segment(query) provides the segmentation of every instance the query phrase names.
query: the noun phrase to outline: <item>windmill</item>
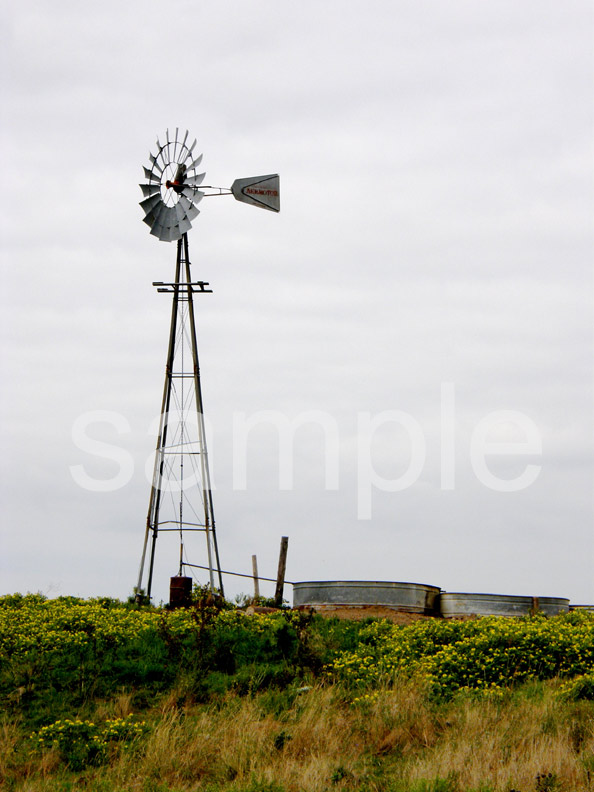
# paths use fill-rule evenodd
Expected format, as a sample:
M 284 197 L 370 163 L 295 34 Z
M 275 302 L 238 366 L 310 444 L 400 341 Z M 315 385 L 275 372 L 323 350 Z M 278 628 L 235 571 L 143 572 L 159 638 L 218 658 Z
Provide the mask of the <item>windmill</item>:
M 150 233 L 165 242 L 177 242 L 175 274 L 172 282 L 154 282 L 158 292 L 172 294 L 172 308 L 162 401 L 145 533 L 136 590 L 137 598 L 145 597 L 150 601 L 153 583 L 157 538 L 161 533 L 174 534 L 180 544 L 176 560 L 177 575 L 171 577 L 171 600 L 186 601 L 191 591 L 193 579 L 184 572 L 195 569 L 207 570 L 209 589 L 224 592 L 216 531 L 200 375 L 193 295 L 211 293 L 206 281 L 192 281 L 187 234 L 199 212 L 198 205 L 204 196 L 232 194 L 236 200 L 276 212 L 280 210 L 279 176 L 275 174 L 235 180 L 230 188 L 203 186 L 205 172 L 199 172 L 202 156 L 196 153 L 196 139 L 190 145 L 188 130 L 182 136 L 177 127 L 173 136 L 167 130 L 164 143 L 156 139 L 156 154 L 149 153 L 149 167 L 143 167 L 145 182 L 140 185 L 143 195 L 140 204 L 145 214 L 144 221 L 150 228 Z M 202 552 L 206 561 L 203 565 L 191 561 L 188 555 L 190 544 L 194 552 L 197 543 L 189 540 L 203 534 Z M 143 580 L 148 567 L 146 593 L 143 595 Z

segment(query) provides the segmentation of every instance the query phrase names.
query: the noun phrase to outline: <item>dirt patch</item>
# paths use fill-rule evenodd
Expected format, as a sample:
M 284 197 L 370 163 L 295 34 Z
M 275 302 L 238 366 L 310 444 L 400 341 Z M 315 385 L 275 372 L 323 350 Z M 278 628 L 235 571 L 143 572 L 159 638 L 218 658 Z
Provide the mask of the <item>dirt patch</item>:
M 337 618 L 355 620 L 363 620 L 371 618 L 381 619 L 385 619 L 397 624 L 401 624 L 405 625 L 417 621 L 435 617 L 423 614 L 406 612 L 397 610 L 388 606 L 376 605 L 338 605 L 324 604 L 322 605 L 306 605 L 300 606 L 295 610 L 307 611 L 312 610 L 319 615 L 330 618 Z

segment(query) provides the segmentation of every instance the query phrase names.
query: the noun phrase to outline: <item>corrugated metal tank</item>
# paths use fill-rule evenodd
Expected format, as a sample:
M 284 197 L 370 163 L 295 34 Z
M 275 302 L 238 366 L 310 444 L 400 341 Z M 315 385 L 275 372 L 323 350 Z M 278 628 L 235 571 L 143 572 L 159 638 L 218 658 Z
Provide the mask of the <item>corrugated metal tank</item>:
M 413 583 L 370 581 L 306 581 L 293 584 L 293 607 L 334 605 L 353 606 L 376 605 L 384 606 L 398 611 L 430 615 L 435 613 L 435 606 L 440 587 Z
M 441 592 L 439 606 L 441 615 L 447 618 L 457 618 L 469 616 L 525 616 L 539 611 L 549 616 L 555 615 L 569 611 L 569 599 L 564 598 L 505 595 L 478 593 L 458 593 Z

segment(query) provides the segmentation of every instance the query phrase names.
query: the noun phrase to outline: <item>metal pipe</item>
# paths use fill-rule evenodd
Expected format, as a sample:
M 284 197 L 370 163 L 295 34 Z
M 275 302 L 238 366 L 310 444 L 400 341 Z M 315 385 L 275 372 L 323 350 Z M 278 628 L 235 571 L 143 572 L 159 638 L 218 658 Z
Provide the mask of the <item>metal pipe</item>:
M 248 574 L 233 572 L 225 570 L 221 570 L 221 574 L 241 577 L 253 579 L 253 574 Z M 192 568 L 196 568 L 206 570 L 208 569 L 208 567 L 200 565 L 190 563 L 186 562 L 184 565 Z M 269 577 L 258 576 L 258 580 L 277 583 L 277 579 L 267 578 Z M 299 584 L 286 580 L 284 582 L 289 585 L 294 586 Z

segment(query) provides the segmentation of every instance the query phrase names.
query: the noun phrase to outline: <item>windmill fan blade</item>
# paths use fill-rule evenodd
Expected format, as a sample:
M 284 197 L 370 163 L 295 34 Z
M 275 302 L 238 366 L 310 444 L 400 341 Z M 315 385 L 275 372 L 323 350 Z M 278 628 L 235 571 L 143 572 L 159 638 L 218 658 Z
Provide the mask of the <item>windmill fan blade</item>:
M 191 201 L 190 201 L 182 195 L 177 205 L 181 205 L 186 214 L 187 218 L 191 220 L 195 218 L 199 213 L 199 211 L 196 206 L 193 205 Z
M 154 209 L 153 214 L 153 227 L 158 225 L 163 226 L 165 225 L 164 219 L 165 220 L 167 209 L 167 207 L 161 202 L 159 206 Z
M 185 209 L 181 203 L 181 201 L 177 201 L 179 202 L 174 206 L 176 217 L 177 222 L 180 222 L 187 217 L 187 213 Z
M 151 233 L 153 228 L 163 228 L 167 225 L 165 223 L 167 207 L 162 204 L 157 207 L 144 218 L 144 220 L 151 228 Z
M 179 129 L 180 128 L 176 127 L 175 132 L 174 140 L 173 153 L 173 157 L 176 161 L 177 159 L 178 139 Z
M 156 193 L 160 192 L 160 184 L 141 184 L 139 185 L 141 188 L 144 196 L 150 196 Z
M 204 194 L 195 187 L 189 186 L 184 186 L 183 191 L 183 195 L 185 196 L 195 204 L 199 202 L 202 198 Z
M 191 201 L 186 198 L 185 196 L 181 195 L 177 205 L 179 208 L 181 205 L 181 209 L 184 213 L 186 217 L 190 220 L 194 219 L 197 215 L 198 211 Z
M 187 166 L 188 171 L 189 170 L 197 168 L 200 164 L 202 160 L 203 156 L 201 153 L 198 158 L 195 159 L 192 163 Z
M 190 219 L 187 214 L 186 208 L 182 204 L 181 200 L 176 204 L 175 208 L 177 219 L 177 223 L 179 227 L 181 234 L 185 233 L 191 228 L 191 224 Z M 191 208 L 191 204 L 189 204 L 189 208 Z
M 146 215 L 143 221 L 152 228 L 159 223 L 157 221 L 158 210 L 154 211 L 156 212 L 152 212 Z
M 190 208 L 192 204 L 191 201 L 182 194 L 181 196 L 180 194 L 179 200 L 177 206 L 181 206 L 183 210 L 187 213 L 188 209 Z
M 155 169 L 159 172 L 157 173 L 162 173 L 162 169 L 160 165 L 157 163 L 157 159 L 154 155 L 150 154 L 149 153 L 149 158 L 152 163 L 153 163 L 154 169 Z
M 148 170 L 147 168 L 143 166 L 143 170 L 145 175 L 145 178 L 150 181 L 155 181 L 160 183 L 161 179 L 161 176 L 153 171 L 152 170 Z
M 140 204 L 144 211 L 148 214 L 160 204 L 162 203 L 160 193 L 151 196 L 147 198 L 140 202 Z
M 184 219 L 179 222 L 178 228 L 179 226 L 180 236 L 182 235 L 191 229 L 191 223 L 188 219 Z
M 165 207 L 165 210 L 163 214 L 162 224 L 166 227 L 171 227 L 177 224 L 177 220 L 176 213 L 174 207 Z
M 161 241 L 173 241 L 179 239 L 182 235 L 180 231 L 178 225 L 175 226 L 162 228 L 160 235 Z
M 164 207 L 165 211 L 158 216 L 151 228 L 151 234 L 155 235 L 162 241 L 172 241 L 179 238 L 181 235 L 177 223 L 171 224 L 172 214 L 175 215 L 174 211 L 168 207 Z
M 187 185 L 192 185 L 196 186 L 200 185 L 203 181 L 205 177 L 205 172 L 189 177 L 186 177 L 185 181 Z

